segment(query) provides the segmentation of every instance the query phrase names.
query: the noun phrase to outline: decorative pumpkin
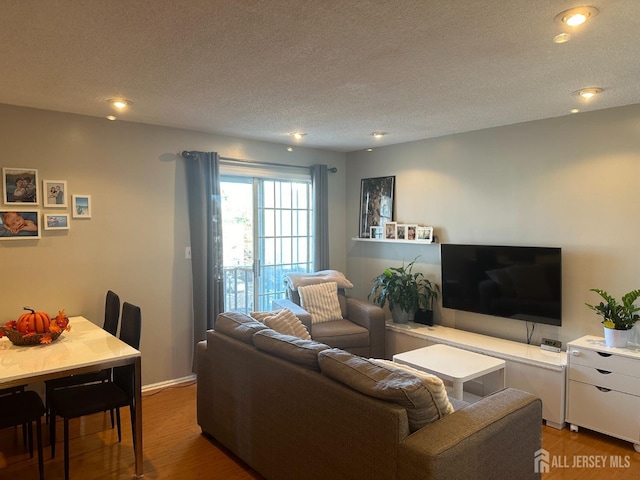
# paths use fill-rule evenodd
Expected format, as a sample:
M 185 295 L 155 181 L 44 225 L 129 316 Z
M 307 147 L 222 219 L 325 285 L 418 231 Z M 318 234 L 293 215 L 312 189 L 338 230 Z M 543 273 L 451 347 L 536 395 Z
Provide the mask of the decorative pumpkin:
M 49 332 L 50 324 L 50 318 L 48 314 L 44 312 L 37 312 L 25 306 L 24 309 L 30 311 L 20 316 L 17 321 L 17 330 L 22 333 L 28 333 L 32 332 L 39 333 L 44 333 Z

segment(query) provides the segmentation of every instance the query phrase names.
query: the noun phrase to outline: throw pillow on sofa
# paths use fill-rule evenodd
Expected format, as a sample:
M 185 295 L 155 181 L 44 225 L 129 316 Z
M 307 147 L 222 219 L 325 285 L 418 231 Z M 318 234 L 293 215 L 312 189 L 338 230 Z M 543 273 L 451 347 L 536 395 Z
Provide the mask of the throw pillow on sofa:
M 432 374 L 419 370 L 407 365 L 396 363 L 392 361 L 383 359 L 369 359 L 384 368 L 392 369 L 398 369 L 413 374 L 419 378 L 430 393 L 434 401 L 442 416 L 449 414 L 454 412 L 454 408 L 449 399 L 447 393 L 446 388 L 442 380 L 438 377 Z
M 298 291 L 301 301 L 301 307 L 311 315 L 312 324 L 338 320 L 343 319 L 338 296 L 337 282 L 328 282 L 324 283 L 299 287 Z
M 289 308 L 284 308 L 269 312 L 251 312 L 249 316 L 263 323 L 270 328 L 282 334 L 295 336 L 307 340 L 311 340 L 311 337 L 306 328 L 295 314 Z
M 257 331 L 269 328 L 262 323 L 248 316 L 238 312 L 230 312 L 219 313 L 214 325 L 214 330 L 251 345 L 253 344 L 253 336 Z
M 414 432 L 446 415 L 438 406 L 434 400 L 433 396 L 418 377 L 400 369 L 391 369 L 383 367 L 372 361 L 335 348 L 320 352 L 318 356 L 321 372 L 331 378 L 363 394 L 382 400 L 395 403 L 406 409 L 410 431 Z

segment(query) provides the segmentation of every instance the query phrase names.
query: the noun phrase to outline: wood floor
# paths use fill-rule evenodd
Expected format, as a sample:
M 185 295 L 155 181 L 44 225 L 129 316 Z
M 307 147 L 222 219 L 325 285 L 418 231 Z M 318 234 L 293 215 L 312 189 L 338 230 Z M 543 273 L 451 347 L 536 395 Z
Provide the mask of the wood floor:
M 144 456 L 145 479 L 208 480 L 224 479 L 237 480 L 262 478 L 218 444 L 202 435 L 196 422 L 195 403 L 196 386 L 188 384 L 143 394 Z M 637 480 L 640 476 L 640 456 L 629 443 L 582 429 L 576 434 L 567 429 L 559 430 L 543 426 L 543 448 L 549 452 L 551 465 L 548 472 L 542 475 L 543 480 L 578 479 Z M 84 419 L 71 421 L 71 451 L 70 474 L 72 480 L 131 479 L 134 475 L 134 461 L 128 412 L 123 410 L 123 440 L 118 444 L 116 431 L 110 428 L 109 415 L 98 414 Z M 5 429 L 0 432 L 0 479 L 38 480 L 37 458 L 31 459 L 23 447 L 21 429 Z M 58 426 L 59 435 L 55 459 L 50 459 L 48 436 L 45 432 L 45 479 L 50 480 L 63 479 L 63 446 L 61 441 L 62 425 Z M 597 455 L 608 463 L 605 468 L 595 464 Z M 611 460 L 619 462 L 622 467 L 611 467 Z M 629 420 L 637 422 L 637 418 Z

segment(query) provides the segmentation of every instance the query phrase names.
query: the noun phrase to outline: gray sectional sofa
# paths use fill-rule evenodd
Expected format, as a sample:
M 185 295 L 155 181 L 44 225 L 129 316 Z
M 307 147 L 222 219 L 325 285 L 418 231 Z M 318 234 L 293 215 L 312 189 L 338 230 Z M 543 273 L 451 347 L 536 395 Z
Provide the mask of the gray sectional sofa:
M 455 412 L 446 415 L 431 406 L 430 414 L 443 417 L 426 424 L 413 408 L 426 398 L 417 378 L 408 373 L 391 373 L 376 370 L 382 377 L 371 377 L 371 361 L 316 342 L 280 334 L 242 314 L 224 313 L 216 321 L 216 330 L 207 332 L 207 340 L 199 343 L 197 353 L 197 418 L 204 434 L 214 438 L 267 479 L 358 479 L 485 479 L 540 479 L 540 474 L 534 473 L 534 455 L 541 447 L 541 401 L 530 394 L 513 389 L 505 389 L 470 405 L 454 402 Z M 352 371 L 348 377 L 336 379 L 335 366 Z M 347 386 L 353 376 L 367 381 Z M 390 390 L 400 394 L 401 402 L 389 395 Z

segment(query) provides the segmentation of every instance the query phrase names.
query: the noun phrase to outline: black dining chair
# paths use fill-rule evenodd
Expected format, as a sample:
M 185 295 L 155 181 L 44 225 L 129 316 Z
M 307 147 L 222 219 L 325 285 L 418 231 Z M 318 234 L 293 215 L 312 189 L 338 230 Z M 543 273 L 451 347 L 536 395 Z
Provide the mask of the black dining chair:
M 51 395 L 54 390 L 84 384 L 111 381 L 112 377 L 111 369 L 106 369 L 91 373 L 76 375 L 45 381 L 46 392 L 45 396 L 47 419 L 48 420 L 50 413 L 50 399 Z M 117 294 L 110 290 L 106 294 L 103 329 L 111 334 L 115 336 L 117 332 L 120 316 L 120 300 Z M 114 418 L 113 411 L 111 411 L 111 421 L 112 429 L 114 426 Z
M 6 389 L 0 392 L 0 429 L 19 426 L 17 425 L 27 426 L 29 449 L 31 459 L 33 456 L 33 422 L 36 422 L 36 438 L 38 453 L 38 464 L 40 480 L 44 480 L 43 452 L 41 418 L 45 411 L 45 407 L 39 395 L 35 392 L 22 389 L 19 388 L 15 389 Z
M 113 378 L 111 382 L 85 384 L 52 391 L 50 403 L 51 412 L 50 429 L 51 455 L 55 457 L 56 431 L 56 416 L 62 417 L 64 421 L 64 454 L 65 480 L 69 479 L 69 420 L 75 418 L 108 410 L 115 409 L 119 443 L 121 439 L 120 407 L 129 406 L 131 418 L 132 434 L 135 439 L 135 410 L 134 379 L 135 371 L 133 365 L 113 368 Z M 141 329 L 141 311 L 139 307 L 126 302 L 123 304 L 120 334 L 120 339 L 135 349 L 139 348 Z

